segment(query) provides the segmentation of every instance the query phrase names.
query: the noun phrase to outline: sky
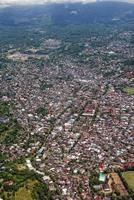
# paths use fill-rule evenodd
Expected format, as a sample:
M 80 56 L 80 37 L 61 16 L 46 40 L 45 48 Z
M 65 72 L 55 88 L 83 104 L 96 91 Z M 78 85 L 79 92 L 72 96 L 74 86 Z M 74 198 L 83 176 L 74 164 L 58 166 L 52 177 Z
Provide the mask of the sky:
M 0 0 L 0 4 L 15 4 L 13 3 L 17 4 L 15 3 L 20 4 L 39 4 L 47 2 L 63 2 L 67 1 L 70 2 L 68 1 L 75 2 L 81 1 L 84 2 L 88 2 L 86 1 L 91 2 L 97 1 L 95 0 Z M 127 0 L 130 2 L 134 2 L 134 0 Z M 123 1 L 125 0 L 121 0 L 119 1 Z
M 27 4 L 32 3 L 30 4 L 35 3 L 39 3 L 50 2 L 54 2 L 63 1 L 61 2 L 66 1 L 68 1 L 66 0 L 0 0 L 0 2 L 5 3 L 19 3 L 23 4 L 24 3 L 29 3 Z M 69 1 L 74 1 L 74 2 L 79 0 L 68 0 Z M 93 1 L 94 0 L 90 0 L 88 1 Z M 85 1 L 83 0 L 81 0 L 81 1 Z M 85 0 L 86 1 L 87 1 L 89 0 Z

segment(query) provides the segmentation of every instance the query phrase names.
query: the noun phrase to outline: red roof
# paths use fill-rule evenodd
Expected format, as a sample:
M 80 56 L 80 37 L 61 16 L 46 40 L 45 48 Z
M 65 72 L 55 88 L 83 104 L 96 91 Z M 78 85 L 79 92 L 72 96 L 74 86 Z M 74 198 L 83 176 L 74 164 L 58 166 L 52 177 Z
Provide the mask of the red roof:
M 104 171 L 104 167 L 103 163 L 100 163 L 99 165 L 99 169 L 100 171 Z
M 89 107 L 85 108 L 84 112 L 85 111 L 87 113 L 91 113 L 92 112 L 92 108 L 87 108 Z
M 125 163 L 124 166 L 124 167 L 131 168 L 129 167 L 134 167 L 134 162 L 127 162 L 129 163 Z
M 100 196 L 97 196 L 96 198 L 95 196 L 95 200 L 102 200 Z

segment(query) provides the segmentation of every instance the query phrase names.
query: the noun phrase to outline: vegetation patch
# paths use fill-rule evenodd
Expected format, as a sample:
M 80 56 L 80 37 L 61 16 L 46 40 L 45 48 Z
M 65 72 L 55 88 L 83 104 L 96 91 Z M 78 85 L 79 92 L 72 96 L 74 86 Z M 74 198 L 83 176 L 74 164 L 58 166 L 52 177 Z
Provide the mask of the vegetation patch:
M 39 181 L 33 180 L 28 180 L 28 181 L 23 187 L 19 188 L 17 192 L 15 194 L 15 200 L 33 200 L 32 196 L 32 192 L 34 185 Z
M 41 90 L 44 90 L 49 89 L 53 87 L 53 84 L 49 82 L 43 82 L 41 85 Z
M 7 115 L 5 116 L 9 116 L 9 112 L 10 108 L 9 104 L 6 102 L 0 102 L 0 115 L 1 117 Z
M 49 113 L 48 112 L 47 108 L 43 107 L 39 107 L 36 111 L 38 115 L 43 116 L 45 116 Z
M 127 183 L 129 188 L 133 191 L 134 191 L 134 171 L 126 171 L 128 172 L 123 172 L 122 175 L 125 180 Z
M 33 200 L 53 200 L 51 192 L 49 190 L 48 186 L 46 184 L 42 183 L 36 183 L 34 186 L 33 191 L 33 195 L 32 193 Z
M 6 102 L 0 102 L 0 142 L 3 143 L 10 144 L 15 142 L 19 135 L 21 128 L 17 120 L 13 118 L 13 117 L 11 113 L 11 106 Z
M 52 200 L 52 195 L 48 187 L 45 183 L 42 182 L 42 178 L 40 175 L 36 174 L 33 172 L 26 169 L 25 168 L 24 161 L 22 160 L 18 160 L 14 162 L 9 162 L 5 163 L 2 173 L 0 173 L 0 181 L 1 179 L 0 186 L 0 196 L 5 200 Z
M 125 87 L 124 89 L 123 87 L 123 92 L 130 94 L 134 94 L 134 87 Z
M 23 164 L 17 164 L 16 167 L 18 171 L 22 171 L 27 169 L 27 167 Z
M 20 125 L 18 124 L 17 120 L 11 119 L 10 119 L 8 123 L 2 124 L 1 122 L 0 127 L 0 142 L 3 143 L 10 144 L 15 142 L 18 137 L 19 133 L 21 129 Z

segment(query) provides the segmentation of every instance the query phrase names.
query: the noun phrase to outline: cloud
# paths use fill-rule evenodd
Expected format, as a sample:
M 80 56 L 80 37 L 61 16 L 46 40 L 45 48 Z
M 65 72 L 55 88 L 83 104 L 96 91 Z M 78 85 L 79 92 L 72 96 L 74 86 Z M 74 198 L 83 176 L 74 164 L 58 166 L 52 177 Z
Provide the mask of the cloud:
M 56 2 L 54 3 L 63 2 L 81 2 L 79 1 L 84 2 L 94 2 L 97 0 L 0 0 L 0 4 L 4 4 L 2 5 L 7 4 L 38 4 L 49 3 Z M 128 2 L 126 1 L 130 2 L 134 2 L 134 0 L 119 0 L 121 1 L 125 1 Z
M 0 0 L 0 4 L 38 4 L 49 3 L 56 2 L 54 3 L 63 2 L 94 2 L 97 0 Z

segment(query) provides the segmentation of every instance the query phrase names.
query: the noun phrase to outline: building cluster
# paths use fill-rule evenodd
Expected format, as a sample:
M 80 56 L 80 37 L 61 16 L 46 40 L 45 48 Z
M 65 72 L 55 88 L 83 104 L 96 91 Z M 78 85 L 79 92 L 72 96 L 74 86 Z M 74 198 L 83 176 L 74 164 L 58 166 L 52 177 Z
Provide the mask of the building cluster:
M 94 62 L 95 67 L 85 64 L 77 63 L 77 59 L 70 58 L 66 58 L 58 60 L 54 63 L 46 63 L 41 69 L 33 63 L 35 62 L 27 61 L 22 64 L 17 63 L 14 67 L 9 65 L 0 78 L 2 82 L 1 91 L 4 101 L 13 102 L 13 113 L 15 117 L 22 126 L 24 131 L 19 141 L 11 146 L 7 145 L 0 145 L 1 152 L 10 152 L 10 159 L 13 159 L 30 155 L 34 156 L 32 161 L 28 160 L 25 162 L 31 171 L 33 169 L 39 173 L 43 173 L 44 178 L 44 182 L 48 183 L 51 189 L 60 191 L 55 195 L 55 200 L 61 199 L 64 200 L 78 200 L 80 199 L 89 200 L 94 198 L 89 185 L 90 176 L 93 171 L 98 169 L 99 164 L 103 162 L 105 166 L 112 169 L 115 166 L 121 166 L 134 161 L 134 150 L 133 146 L 134 142 L 134 96 L 122 92 L 119 88 L 120 85 L 132 85 L 133 76 L 124 76 L 124 72 L 121 68 L 120 58 L 116 59 L 112 58 L 107 63 L 102 60 L 107 51 L 108 56 L 119 55 L 121 50 L 123 55 L 127 57 L 132 51 L 126 54 L 128 47 L 124 48 L 124 43 L 118 44 L 115 42 L 106 47 L 101 48 L 97 51 L 89 48 L 86 44 L 86 54 L 90 52 L 95 57 Z M 116 72 L 107 77 L 106 72 L 112 71 Z M 112 174 L 114 180 L 119 178 Z M 46 110 L 45 114 L 41 112 L 44 108 Z M 99 50 L 103 54 L 99 56 Z M 46 43 L 53 43 L 51 40 Z M 58 42 L 53 45 L 60 45 Z

